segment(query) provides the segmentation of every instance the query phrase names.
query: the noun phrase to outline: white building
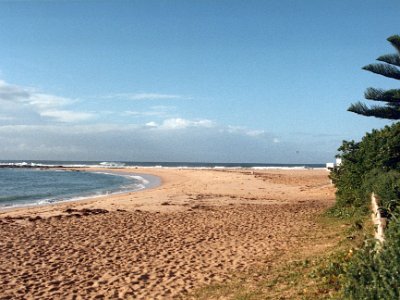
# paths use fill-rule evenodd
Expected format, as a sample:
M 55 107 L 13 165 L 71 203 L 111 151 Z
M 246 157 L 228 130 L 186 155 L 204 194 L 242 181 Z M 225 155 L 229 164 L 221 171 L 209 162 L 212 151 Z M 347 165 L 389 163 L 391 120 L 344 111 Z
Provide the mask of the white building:
M 332 169 L 336 166 L 340 166 L 342 162 L 342 159 L 340 158 L 336 158 L 336 162 L 334 163 L 326 163 L 326 168 L 328 169 Z

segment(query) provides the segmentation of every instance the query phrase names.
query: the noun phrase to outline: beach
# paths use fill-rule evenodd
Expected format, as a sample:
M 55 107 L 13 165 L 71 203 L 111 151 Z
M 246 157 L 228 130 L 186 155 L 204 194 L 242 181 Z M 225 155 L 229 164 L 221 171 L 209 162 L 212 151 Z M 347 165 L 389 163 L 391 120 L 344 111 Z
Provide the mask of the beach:
M 334 188 L 331 184 L 326 169 L 275 170 L 221 169 L 136 168 L 132 169 L 111 169 L 110 171 L 155 175 L 161 177 L 161 185 L 146 190 L 58 204 L 0 211 L 0 282 L 1 286 L 0 299 L 192 299 L 196 290 L 209 284 L 230 280 L 236 274 L 250 269 L 259 264 L 275 264 L 288 253 L 320 252 L 333 246 L 334 242 L 329 239 L 315 218 L 334 203 Z

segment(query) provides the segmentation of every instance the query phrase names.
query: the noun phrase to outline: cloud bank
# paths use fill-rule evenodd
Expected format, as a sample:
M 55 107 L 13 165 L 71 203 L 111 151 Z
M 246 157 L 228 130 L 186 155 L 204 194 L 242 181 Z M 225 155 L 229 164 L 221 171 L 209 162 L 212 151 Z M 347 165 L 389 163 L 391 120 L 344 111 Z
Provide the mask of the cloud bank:
M 45 118 L 49 118 L 54 121 L 67 123 L 87 120 L 93 118 L 93 114 L 86 112 L 78 112 L 64 108 L 74 104 L 76 100 L 39 92 L 34 89 L 10 84 L 0 79 L 0 104 L 3 108 L 3 112 L 10 114 L 3 116 L 0 120 L 14 120 L 21 112 L 25 112 L 25 117 L 25 121 L 30 121 L 26 119 L 27 114 L 34 118 L 34 116 Z
M 206 118 L 184 118 L 177 107 L 160 105 L 163 100 L 182 99 L 180 95 L 172 95 L 148 93 L 144 94 L 129 94 L 131 100 L 153 100 L 161 103 L 154 103 L 146 109 L 126 109 L 118 106 L 102 107 L 103 100 L 92 105 L 90 111 L 77 110 L 78 104 L 83 104 L 84 100 L 57 96 L 30 88 L 11 84 L 0 80 L 0 104 L 2 108 L 0 116 L 0 159 L 45 160 L 95 160 L 148 161 L 245 162 L 276 163 L 316 163 L 325 161 L 333 155 L 320 150 L 315 142 L 315 151 L 308 151 L 310 145 L 305 146 L 300 143 L 289 142 L 274 134 L 262 129 L 249 128 L 242 126 L 221 124 L 217 121 Z

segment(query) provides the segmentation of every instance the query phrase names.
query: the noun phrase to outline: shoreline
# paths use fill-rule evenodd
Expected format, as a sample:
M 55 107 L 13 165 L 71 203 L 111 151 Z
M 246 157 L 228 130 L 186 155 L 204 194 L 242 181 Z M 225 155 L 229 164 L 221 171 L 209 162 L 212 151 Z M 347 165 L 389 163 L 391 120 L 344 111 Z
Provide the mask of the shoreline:
M 260 169 L 248 168 L 213 168 L 163 167 L 145 167 L 141 168 L 135 167 L 120 167 L 116 168 L 106 167 L 71 167 L 45 166 L 42 170 L 56 170 L 101 173 L 110 174 L 121 176 L 133 175 L 134 176 L 139 176 L 149 181 L 149 186 L 142 189 L 127 191 L 116 192 L 107 194 L 80 196 L 75 197 L 70 199 L 55 201 L 51 203 L 31 204 L 8 207 L 0 207 L 0 217 L 9 215 L 13 215 L 21 213 L 25 214 L 29 212 L 24 210 L 32 211 L 35 214 L 40 214 L 40 209 L 43 208 L 60 206 L 60 210 L 69 204 L 73 205 L 77 204 L 88 205 L 95 201 L 105 200 L 116 197 L 116 196 L 125 198 L 130 196 L 133 193 L 138 193 L 147 190 L 161 188 L 166 179 L 161 175 L 163 170 L 168 171 L 168 170 L 177 171 L 196 171 L 235 172 L 243 172 L 253 174 L 257 172 L 280 171 L 286 172 L 317 171 L 325 171 L 330 172 L 325 168 L 303 168 L 269 167 Z M 31 168 L 43 168 L 35 166 Z M 162 172 L 161 173 L 156 171 L 158 170 Z M 20 168 L 24 167 L 16 167 Z
M 334 243 L 314 218 L 334 203 L 334 190 L 325 170 L 240 170 L 134 169 L 137 173 L 157 175 L 161 178 L 163 184 L 155 188 L 130 193 L 36 208 L 14 210 L 7 213 L 0 213 L 0 234 L 4 237 L 0 243 L 0 268 L 2 289 L 0 296 L 15 298 L 27 297 L 38 298 L 64 298 L 79 297 L 84 299 L 102 296 L 106 298 L 164 299 L 189 298 L 196 289 L 209 284 L 229 281 L 234 275 L 251 269 L 260 264 L 272 264 L 279 263 L 283 254 L 318 251 L 333 247 Z
M 87 168 L 83 169 L 75 168 L 67 168 L 51 167 L 33 167 L 27 169 L 35 169 L 49 171 L 79 172 L 97 173 L 112 176 L 119 176 L 131 178 L 140 182 L 137 187 L 130 189 L 123 190 L 121 189 L 110 192 L 105 190 L 100 193 L 96 192 L 88 192 L 80 194 L 65 196 L 61 195 L 57 196 L 53 199 L 43 199 L 33 200 L 37 203 L 29 203 L 4 206 L 0 206 L 0 216 L 3 211 L 10 211 L 16 209 L 31 208 L 55 205 L 63 203 L 83 201 L 104 197 L 107 197 L 117 195 L 122 195 L 147 189 L 155 188 L 161 184 L 161 178 L 150 174 L 142 174 L 135 172 L 121 172 L 120 170 L 100 169 Z M 24 167 L 16 167 L 19 169 L 24 169 Z

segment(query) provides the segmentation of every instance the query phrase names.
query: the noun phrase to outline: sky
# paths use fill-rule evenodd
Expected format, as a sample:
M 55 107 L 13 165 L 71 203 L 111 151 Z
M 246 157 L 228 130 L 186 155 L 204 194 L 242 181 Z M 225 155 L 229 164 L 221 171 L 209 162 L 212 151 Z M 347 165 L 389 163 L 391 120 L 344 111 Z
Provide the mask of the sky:
M 361 70 L 363 66 L 374 62 L 378 56 L 396 51 L 385 39 L 394 34 L 400 34 L 399 22 L 400 0 L 278 0 L 260 1 L 253 0 L 117 1 L 4 1 L 0 2 L 0 159 L 134 161 L 288 163 L 323 163 L 333 161 L 342 140 L 358 140 L 371 129 L 389 125 L 390 121 L 364 117 L 346 111 L 351 103 L 362 100 L 366 87 L 398 88 L 396 81 Z

